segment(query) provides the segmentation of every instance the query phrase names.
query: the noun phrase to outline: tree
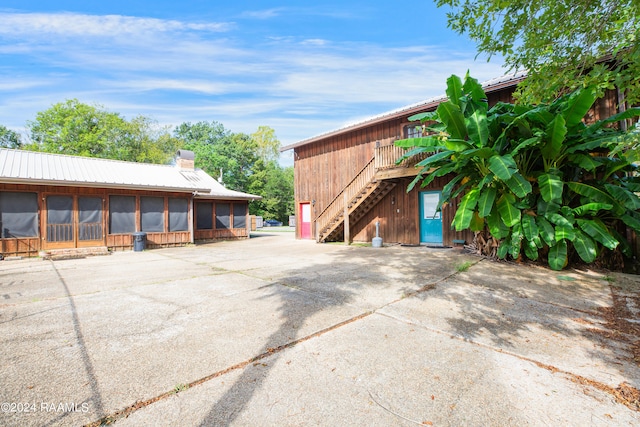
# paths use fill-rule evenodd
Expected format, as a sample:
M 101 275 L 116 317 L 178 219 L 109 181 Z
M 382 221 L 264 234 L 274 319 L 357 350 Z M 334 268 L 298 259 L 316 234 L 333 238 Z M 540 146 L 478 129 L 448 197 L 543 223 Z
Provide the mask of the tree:
M 489 55 L 502 55 L 507 66 L 511 69 L 527 70 L 528 77 L 520 86 L 516 95 L 522 103 L 550 102 L 560 94 L 582 87 L 592 86 L 600 93 L 606 89 L 620 88 L 631 105 L 636 105 L 640 99 L 640 81 L 637 77 L 640 73 L 640 3 L 636 0 L 612 0 L 604 1 L 582 0 L 535 0 L 436 0 L 438 7 L 449 6 L 453 9 L 448 14 L 448 26 L 460 34 L 467 33 L 477 44 L 478 51 Z
M 479 83 L 467 75 L 463 83 L 456 75 L 447 80 L 447 101 L 442 102 L 435 112 L 418 114 L 409 119 L 422 121 L 430 135 L 397 141 L 396 145 L 410 149 L 400 161 L 422 153 L 430 153 L 429 157 L 416 164 L 423 169 L 407 190 L 420 182 L 424 187 L 440 176 L 451 175 L 451 180 L 442 190 L 442 204 L 461 196 L 452 225 L 458 231 L 472 229 L 483 242 L 489 242 L 487 249 L 495 248 L 497 257 L 516 259 L 523 256 L 533 261 L 545 256 L 551 269 L 560 270 L 576 255 L 586 263 L 607 257 L 615 259 L 620 252 L 631 257 L 631 249 L 623 235 L 626 226 L 640 232 L 640 198 L 635 193 L 640 191 L 640 178 L 633 173 L 637 168 L 621 153 L 615 155 L 610 152 L 627 133 L 608 126 L 620 120 L 640 116 L 640 108 L 634 108 L 587 126 L 582 121 L 596 99 L 596 88 L 588 87 L 559 98 L 551 103 L 534 106 L 499 103 L 489 110 L 484 91 Z
M 5 148 L 9 148 L 16 149 L 21 148 L 22 142 L 20 136 L 17 132 L 9 129 L 2 125 L 0 125 L 0 147 Z
M 170 136 L 167 129 L 158 127 L 151 119 L 139 116 L 129 122 L 119 114 L 106 111 L 100 107 L 81 103 L 76 98 L 55 104 L 50 108 L 37 114 L 34 121 L 28 122 L 27 127 L 29 129 L 31 142 L 23 147 L 29 150 L 122 160 L 153 163 L 165 163 L 173 157 L 178 141 Z
M 256 132 L 251 134 L 251 138 L 256 142 L 258 149 L 258 156 L 266 162 L 278 160 L 280 153 L 280 142 L 275 135 L 275 130 L 267 126 L 259 126 Z
M 248 191 L 253 194 L 263 195 L 263 199 L 252 202 L 250 206 L 250 214 L 256 215 L 271 219 L 275 219 L 284 223 L 288 222 L 288 216 L 294 213 L 293 167 L 282 168 L 274 161 L 265 162 L 263 159 L 259 159 L 254 166 L 254 172 L 251 177 Z
M 233 133 L 225 129 L 223 125 L 214 121 L 209 122 L 204 121 L 193 124 L 188 122 L 180 125 L 174 130 L 174 136 L 184 142 L 184 148 L 195 152 L 195 165 L 214 177 L 219 177 L 222 170 L 224 186 L 239 191 L 247 191 L 249 177 L 253 172 L 253 166 L 257 158 L 257 146 L 250 136 L 240 133 Z

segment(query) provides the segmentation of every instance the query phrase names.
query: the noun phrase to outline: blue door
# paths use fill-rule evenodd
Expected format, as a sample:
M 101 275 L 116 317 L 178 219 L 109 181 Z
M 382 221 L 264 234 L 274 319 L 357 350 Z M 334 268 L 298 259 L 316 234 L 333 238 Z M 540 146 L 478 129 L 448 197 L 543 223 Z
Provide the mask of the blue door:
M 420 192 L 420 243 L 434 244 L 441 245 L 443 241 L 442 223 L 441 212 L 436 210 L 440 199 L 440 192 Z

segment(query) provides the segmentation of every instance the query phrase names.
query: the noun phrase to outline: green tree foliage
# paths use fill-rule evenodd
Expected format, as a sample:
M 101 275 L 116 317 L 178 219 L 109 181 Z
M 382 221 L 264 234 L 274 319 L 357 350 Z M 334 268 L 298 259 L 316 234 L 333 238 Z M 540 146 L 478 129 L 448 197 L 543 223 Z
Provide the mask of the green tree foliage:
M 14 131 L 9 129 L 2 125 L 0 125 L 0 148 L 8 148 L 17 149 L 21 148 L 22 144 L 21 138 L 19 134 Z
M 278 160 L 280 153 L 280 147 L 281 145 L 275 134 L 275 130 L 267 126 L 259 126 L 256 132 L 251 135 L 251 138 L 256 142 L 258 149 L 257 156 L 266 162 Z
M 150 119 L 140 116 L 128 121 L 118 114 L 106 111 L 97 106 L 88 105 L 74 99 L 55 104 L 50 108 L 37 114 L 35 120 L 27 123 L 31 141 L 23 147 L 29 150 L 131 161 L 154 163 L 166 163 L 174 155 L 178 141 L 170 135 L 166 129 L 161 129 Z
M 214 177 L 219 177 L 222 169 L 224 185 L 228 188 L 263 196 L 262 200 L 250 202 L 249 209 L 251 214 L 286 222 L 288 215 L 293 214 L 293 168 L 282 169 L 277 162 L 277 155 L 280 145 L 272 128 L 261 126 L 258 131 L 250 136 L 242 133 L 232 133 L 219 123 L 211 120 L 211 122 L 183 123 L 175 129 L 174 136 L 184 142 L 183 148 L 195 151 L 196 165 Z
M 254 173 L 251 178 L 250 183 L 249 192 L 253 194 L 259 194 L 263 196 L 262 200 L 252 202 L 250 209 L 251 214 L 262 216 L 268 219 L 276 219 L 286 224 L 288 221 L 288 216 L 293 214 L 294 210 L 293 167 L 282 168 L 274 161 L 265 162 L 263 159 L 259 159 L 254 166 Z
M 506 64 L 512 69 L 527 70 L 529 76 L 520 86 L 518 96 L 523 103 L 549 102 L 561 94 L 583 87 L 592 86 L 599 92 L 616 87 L 626 91 L 627 100 L 634 106 L 640 101 L 640 40 L 640 3 L 636 0 L 568 0 L 564 1 L 550 0 L 436 0 L 438 7 L 449 6 L 452 10 L 448 14 L 448 26 L 460 34 L 467 33 L 477 44 L 478 51 L 490 55 L 502 55 Z M 608 63 L 599 62 L 604 58 Z
M 249 178 L 252 173 L 253 166 L 257 159 L 257 145 L 247 134 L 235 134 L 224 128 L 222 124 L 214 121 L 208 122 L 204 121 L 196 123 L 183 123 L 174 130 L 174 136 L 183 141 L 183 148 L 194 151 L 196 160 L 196 166 L 202 169 L 213 177 L 219 177 L 222 170 L 224 186 L 239 191 L 247 191 Z
M 396 145 L 410 149 L 400 161 L 424 152 L 432 155 L 416 164 L 423 169 L 407 190 L 421 182 L 424 187 L 437 177 L 451 174 L 451 181 L 442 189 L 442 204 L 460 198 L 452 225 L 457 230 L 487 231 L 500 243 L 496 254 L 500 258 L 524 256 L 532 261 L 545 256 L 551 269 L 560 270 L 576 255 L 588 264 L 603 254 L 618 251 L 630 257 L 631 249 L 622 234 L 627 226 L 640 232 L 640 199 L 635 193 L 640 191 L 640 178 L 633 174 L 636 168 L 624 155 L 611 153 L 626 133 L 608 126 L 624 119 L 640 116 L 640 108 L 635 108 L 587 126 L 582 121 L 596 99 L 596 88 L 588 87 L 561 97 L 551 103 L 534 106 L 499 103 L 489 110 L 484 91 L 479 83 L 467 75 L 464 81 L 453 75 L 447 81 L 448 100 L 440 104 L 435 112 L 418 114 L 409 119 L 431 124 L 426 128 L 432 135 L 398 141 Z

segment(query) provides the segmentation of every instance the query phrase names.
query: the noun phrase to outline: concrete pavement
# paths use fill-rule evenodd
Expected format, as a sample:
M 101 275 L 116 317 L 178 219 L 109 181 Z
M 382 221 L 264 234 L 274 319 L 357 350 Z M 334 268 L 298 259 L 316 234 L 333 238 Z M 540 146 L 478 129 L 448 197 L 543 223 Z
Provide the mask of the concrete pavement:
M 293 239 L 292 233 L 260 233 L 250 240 L 165 249 L 65 261 L 20 260 L 0 262 L 0 400 L 3 404 L 0 425 L 77 425 L 113 422 L 117 425 L 493 425 L 639 425 L 640 405 L 632 400 L 640 385 L 637 332 L 640 282 L 637 277 L 581 271 L 552 272 L 544 268 L 495 263 L 449 249 L 323 245 Z

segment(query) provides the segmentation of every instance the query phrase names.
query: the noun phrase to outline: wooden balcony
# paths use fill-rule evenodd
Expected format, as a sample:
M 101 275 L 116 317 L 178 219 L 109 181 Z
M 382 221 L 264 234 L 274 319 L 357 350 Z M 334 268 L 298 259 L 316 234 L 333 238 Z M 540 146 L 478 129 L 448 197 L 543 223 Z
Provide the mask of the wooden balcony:
M 427 157 L 426 153 L 419 156 L 415 156 L 398 164 L 395 162 L 403 156 L 406 151 L 404 148 L 397 147 L 393 144 L 381 146 L 375 148 L 374 162 L 375 168 L 375 179 L 382 180 L 416 176 L 421 168 L 416 168 L 415 164 Z

